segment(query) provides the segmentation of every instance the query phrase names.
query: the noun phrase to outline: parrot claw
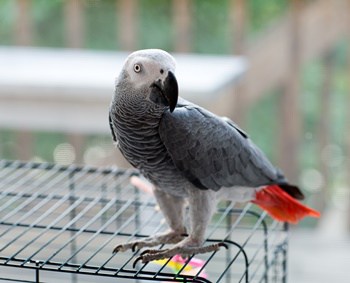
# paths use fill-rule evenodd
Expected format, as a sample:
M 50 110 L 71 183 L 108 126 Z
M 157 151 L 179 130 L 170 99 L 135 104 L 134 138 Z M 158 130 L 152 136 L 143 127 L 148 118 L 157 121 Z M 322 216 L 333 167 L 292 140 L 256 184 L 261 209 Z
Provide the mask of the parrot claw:
M 137 241 L 136 243 L 132 243 L 122 244 L 118 245 L 114 248 L 112 253 L 114 254 L 119 252 L 123 252 L 129 249 L 131 249 L 134 253 L 137 250 L 138 246 L 139 243 Z
M 118 251 L 122 251 L 123 247 L 123 245 L 119 245 L 114 248 L 112 253 L 114 254 L 120 252 Z
M 134 260 L 132 267 L 133 265 L 133 269 L 135 269 L 138 262 L 141 261 L 143 262 L 143 256 L 138 256 L 140 257 L 137 257 L 135 261 Z
M 143 251 L 140 255 L 140 257 L 141 257 L 146 254 L 149 253 L 151 253 L 151 250 L 147 250 Z
M 217 244 L 219 248 L 220 247 L 224 247 L 227 251 L 228 249 L 228 245 L 225 243 L 221 242 Z
M 132 252 L 135 252 L 137 250 L 138 244 L 139 243 L 134 243 L 131 248 Z
M 112 253 L 114 254 L 119 252 L 123 252 L 129 249 L 131 249 L 133 253 L 134 252 L 138 249 L 139 245 L 139 242 L 134 242 L 136 243 L 132 243 L 122 244 L 118 245 L 114 248 Z M 141 246 L 142 248 L 142 245 Z

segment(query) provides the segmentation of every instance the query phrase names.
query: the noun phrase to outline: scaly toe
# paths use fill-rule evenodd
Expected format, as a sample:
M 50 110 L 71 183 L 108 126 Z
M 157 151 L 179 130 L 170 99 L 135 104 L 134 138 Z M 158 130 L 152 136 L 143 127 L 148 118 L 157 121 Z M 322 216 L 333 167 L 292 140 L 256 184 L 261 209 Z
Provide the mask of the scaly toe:
M 148 250 L 144 250 L 140 255 L 141 256 L 148 254 L 155 254 L 163 252 L 168 251 L 168 249 L 161 250 L 149 249 Z

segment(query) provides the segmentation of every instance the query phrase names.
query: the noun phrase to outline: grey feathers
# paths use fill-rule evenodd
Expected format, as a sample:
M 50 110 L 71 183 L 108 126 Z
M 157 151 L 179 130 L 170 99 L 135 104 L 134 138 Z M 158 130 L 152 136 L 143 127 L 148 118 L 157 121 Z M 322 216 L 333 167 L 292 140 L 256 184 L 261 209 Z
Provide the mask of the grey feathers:
M 213 114 L 200 107 L 189 104 L 186 106 L 183 99 L 181 107 L 177 107 L 172 114 L 165 112 L 161 121 L 159 130 L 160 136 L 166 147 L 176 167 L 197 187 L 217 190 L 223 187 L 242 186 L 255 187 L 276 182 L 277 178 L 277 171 L 266 158 L 260 150 L 247 138 L 246 134 L 232 123 Z

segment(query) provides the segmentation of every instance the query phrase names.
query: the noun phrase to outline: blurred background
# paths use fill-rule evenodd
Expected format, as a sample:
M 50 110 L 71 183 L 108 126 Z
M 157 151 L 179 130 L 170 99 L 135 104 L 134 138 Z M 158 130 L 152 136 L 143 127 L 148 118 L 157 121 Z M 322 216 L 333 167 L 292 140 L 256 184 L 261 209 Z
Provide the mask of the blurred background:
M 234 119 L 263 150 L 276 165 L 283 169 L 291 182 L 298 183 L 307 194 L 307 204 L 321 211 L 323 215 L 319 221 L 308 219 L 292 230 L 290 254 L 290 282 L 349 282 L 350 276 L 345 267 L 350 265 L 350 157 L 350 110 L 350 0 L 264 0 L 223 0 L 219 1 L 203 0 L 0 0 L 0 158 L 54 162 L 62 164 L 78 163 L 100 166 L 111 165 L 128 166 L 114 147 L 108 129 L 108 106 L 113 93 L 113 83 L 122 61 L 114 66 L 113 58 L 124 58 L 130 51 L 146 48 L 161 48 L 173 53 L 187 54 L 205 62 L 209 58 L 238 58 L 236 72 L 223 83 L 212 88 L 214 93 L 196 91 L 195 95 L 182 95 L 216 113 Z M 209 76 L 215 67 L 213 63 L 205 71 Z

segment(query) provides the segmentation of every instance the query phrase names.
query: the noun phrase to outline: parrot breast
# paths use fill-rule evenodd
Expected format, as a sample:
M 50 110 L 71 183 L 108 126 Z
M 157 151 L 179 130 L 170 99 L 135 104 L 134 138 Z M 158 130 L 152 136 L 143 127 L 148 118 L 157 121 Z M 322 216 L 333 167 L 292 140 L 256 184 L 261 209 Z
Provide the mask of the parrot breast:
M 118 147 L 125 158 L 132 166 L 140 170 L 141 173 L 155 185 L 161 188 L 171 194 L 177 196 L 183 196 L 187 194 L 184 189 L 188 182 L 176 168 L 161 139 L 159 133 L 159 124 L 161 119 L 162 113 L 156 113 L 156 110 L 151 111 L 152 115 L 144 112 L 139 116 L 137 111 L 126 111 L 127 108 L 119 106 L 118 103 L 113 103 L 110 112 L 112 124 L 116 138 Z

